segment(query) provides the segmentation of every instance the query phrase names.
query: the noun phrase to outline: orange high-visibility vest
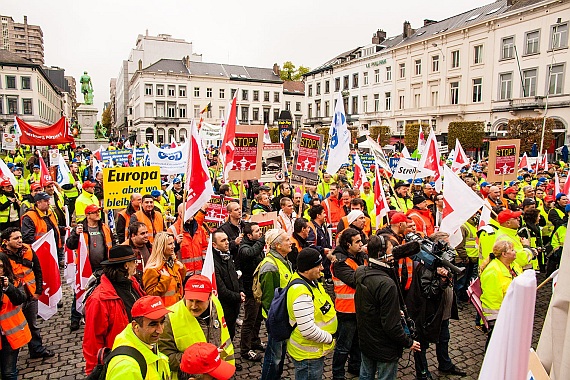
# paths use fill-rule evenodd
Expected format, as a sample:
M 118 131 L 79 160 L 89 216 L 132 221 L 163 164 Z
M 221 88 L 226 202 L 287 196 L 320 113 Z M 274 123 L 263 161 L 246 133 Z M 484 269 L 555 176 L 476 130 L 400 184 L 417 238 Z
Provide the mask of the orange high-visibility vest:
M 23 264 L 18 263 L 9 256 L 11 264 L 14 275 L 22 282 L 28 291 L 29 294 L 32 295 L 36 293 L 36 282 L 35 275 L 33 271 L 32 267 L 28 267 Z M 22 259 L 26 260 L 31 263 L 33 259 L 33 252 L 29 245 L 23 243 L 24 253 Z
M 351 287 L 347 285 L 335 276 L 332 263 L 331 268 L 332 277 L 334 285 L 335 299 L 335 308 L 337 312 L 346 313 L 355 313 L 355 306 L 354 297 L 356 290 Z M 348 258 L 344 261 L 349 267 L 355 271 L 358 267 L 358 265 L 352 258 Z
M 164 231 L 164 222 L 162 214 L 158 213 L 159 212 L 154 212 L 154 219 L 151 221 L 149 217 L 145 214 L 143 210 L 139 210 L 134 214 L 137 218 L 137 221 L 141 222 L 145 224 L 148 230 L 148 238 L 151 245 L 154 241 L 154 237 L 156 233 Z
M 22 216 L 21 221 L 26 216 L 30 217 L 34 224 L 35 228 L 35 239 L 36 241 L 48 232 L 47 228 L 47 224 L 35 208 L 28 211 Z M 54 213 L 49 209 L 46 215 L 52 223 L 55 228 L 54 235 L 58 248 L 62 248 L 59 232 L 57 229 L 58 227 L 58 222 Z
M 208 237 L 206 232 L 202 225 L 204 218 L 204 213 L 198 213 L 195 217 L 199 225 L 197 230 L 193 237 L 187 232 L 183 230 L 183 239 L 180 245 L 180 260 L 185 266 L 187 271 L 187 275 L 191 276 L 195 274 L 201 274 L 202 269 L 208 245 Z M 174 233 L 175 237 L 180 234 L 182 230 L 182 223 L 179 217 L 176 222 L 168 228 Z
M 31 340 L 31 334 L 29 327 L 22 311 L 22 305 L 14 306 L 6 295 L 3 293 L 0 311 L 0 325 L 1 329 L 12 349 L 15 350 L 21 348 Z M 2 348 L 1 341 L 0 343 L 0 349 Z

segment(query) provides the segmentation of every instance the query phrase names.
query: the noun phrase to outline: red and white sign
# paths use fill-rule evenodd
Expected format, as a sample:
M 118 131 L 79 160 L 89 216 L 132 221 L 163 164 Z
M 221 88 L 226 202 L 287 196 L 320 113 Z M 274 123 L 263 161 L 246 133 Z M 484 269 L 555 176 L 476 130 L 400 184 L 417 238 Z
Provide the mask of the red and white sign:
M 42 270 L 43 286 L 43 290 L 38 300 L 38 315 L 46 321 L 58 311 L 57 304 L 62 298 L 61 277 L 60 277 L 57 254 L 57 245 L 55 240 L 54 231 L 50 230 L 31 245 L 38 258 Z
M 319 134 L 316 134 L 300 130 L 297 139 L 297 145 L 298 149 L 294 156 L 294 161 L 292 173 L 292 182 L 295 183 L 302 184 L 304 178 L 307 185 L 317 186 L 319 180 L 318 173 L 322 146 L 323 136 Z

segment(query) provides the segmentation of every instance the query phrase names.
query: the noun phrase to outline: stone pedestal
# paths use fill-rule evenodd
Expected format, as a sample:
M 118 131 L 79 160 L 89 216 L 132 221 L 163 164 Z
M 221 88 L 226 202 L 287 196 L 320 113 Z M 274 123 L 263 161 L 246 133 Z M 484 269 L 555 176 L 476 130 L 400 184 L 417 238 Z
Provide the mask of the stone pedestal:
M 81 133 L 80 137 L 75 139 L 77 145 L 84 145 L 91 151 L 97 150 L 101 144 L 105 145 L 108 141 L 107 139 L 95 139 L 95 134 L 94 127 L 97 121 L 98 110 L 95 106 L 82 104 L 76 109 L 77 113 L 78 123 L 81 127 Z

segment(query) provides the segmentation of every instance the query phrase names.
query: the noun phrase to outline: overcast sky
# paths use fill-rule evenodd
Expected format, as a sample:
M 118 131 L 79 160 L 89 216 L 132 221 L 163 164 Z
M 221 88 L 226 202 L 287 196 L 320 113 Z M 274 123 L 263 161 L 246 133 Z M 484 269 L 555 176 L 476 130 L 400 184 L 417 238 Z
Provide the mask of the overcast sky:
M 96 1 L 68 0 L 41 1 L 37 0 L 1 1 L 1 14 L 13 17 L 16 22 L 23 22 L 23 16 L 28 15 L 28 23 L 42 26 L 46 65 L 64 67 L 67 75 L 73 75 L 77 81 L 85 69 L 91 76 L 94 88 L 94 103 L 101 110 L 104 102 L 109 100 L 109 79 L 117 76 L 122 60 L 127 59 L 131 49 L 135 47 L 137 35 L 144 34 L 147 29 L 150 35 L 167 34 L 193 43 L 194 52 L 203 55 L 203 61 L 263 67 L 271 67 L 289 60 L 295 64 L 313 68 L 342 52 L 371 42 L 372 34 L 378 29 L 384 29 L 389 36 L 400 34 L 404 20 L 410 21 L 413 28 L 421 27 L 424 19 L 441 20 L 491 2 L 483 0 L 439 0 L 375 1 L 371 0 L 337 1 L 291 0 L 287 1 L 247 0 L 238 1 L 220 0 L 137 0 L 100 0 Z M 78 100 L 82 102 L 82 96 L 78 91 Z

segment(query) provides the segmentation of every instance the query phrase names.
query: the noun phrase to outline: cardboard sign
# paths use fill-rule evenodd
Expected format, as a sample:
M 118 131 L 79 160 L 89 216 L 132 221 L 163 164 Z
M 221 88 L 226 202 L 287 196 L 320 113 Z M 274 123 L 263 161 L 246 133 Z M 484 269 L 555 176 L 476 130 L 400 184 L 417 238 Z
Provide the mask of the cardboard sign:
M 516 180 L 518 168 L 518 161 L 520 146 L 520 139 L 512 139 L 510 140 L 503 140 L 491 141 L 489 144 L 489 163 L 487 177 L 487 182 L 494 182 Z
M 49 160 L 49 165 L 52 166 L 57 166 L 59 163 L 59 150 L 57 149 L 50 149 L 48 150 Z
M 287 157 L 291 157 L 292 136 L 293 132 L 292 119 L 278 119 L 279 134 L 280 142 L 284 144 L 285 153 Z
M 158 166 L 148 166 L 146 167 L 115 167 L 103 169 L 104 209 L 122 209 L 128 207 L 130 200 L 131 193 L 150 194 L 152 190 L 157 190 L 161 188 L 160 169 Z
M 252 215 L 248 221 L 249 222 L 257 222 L 264 234 L 270 229 L 275 228 L 276 223 L 277 219 L 277 212 L 268 212 L 270 213 Z
M 15 150 L 16 148 L 17 143 L 18 139 L 16 135 L 14 134 L 7 133 L 3 133 L 2 136 L 2 149 L 5 150 Z
M 133 153 L 133 149 L 121 149 L 119 150 L 106 150 L 101 152 L 101 156 L 102 160 L 101 161 L 105 163 L 106 166 L 109 166 L 109 162 L 112 161 L 114 166 L 121 166 L 128 161 L 128 156 Z M 143 160 L 145 154 L 144 150 L 140 148 L 136 148 L 136 158 L 139 163 Z
M 271 144 L 263 144 L 262 161 L 262 170 L 260 182 L 283 182 L 285 179 L 284 170 L 286 167 L 286 161 L 285 161 L 283 144 Z
M 302 184 L 304 178 L 306 185 L 317 186 L 319 181 L 318 173 L 323 139 L 322 135 L 299 130 L 297 139 L 298 149 L 296 150 L 292 170 L 291 183 L 296 184 Z
M 370 172 L 370 166 L 374 164 L 375 164 L 375 159 L 373 155 L 371 154 L 359 154 L 359 157 L 363 167 L 367 172 Z M 349 161 L 351 165 L 354 165 L 354 155 L 350 155 L 349 157 Z
M 234 164 L 232 169 L 229 173 L 229 180 L 243 180 L 260 179 L 262 168 L 261 162 L 263 149 L 258 149 L 263 143 L 263 131 L 264 127 L 261 125 L 250 126 L 252 125 L 236 125 Z
M 213 195 L 210 200 L 209 206 L 206 211 L 205 222 L 210 228 L 217 229 L 220 225 L 224 223 L 228 215 L 227 210 L 227 205 L 231 202 L 235 202 L 239 203 L 239 199 L 230 197 L 223 197 L 219 195 Z

